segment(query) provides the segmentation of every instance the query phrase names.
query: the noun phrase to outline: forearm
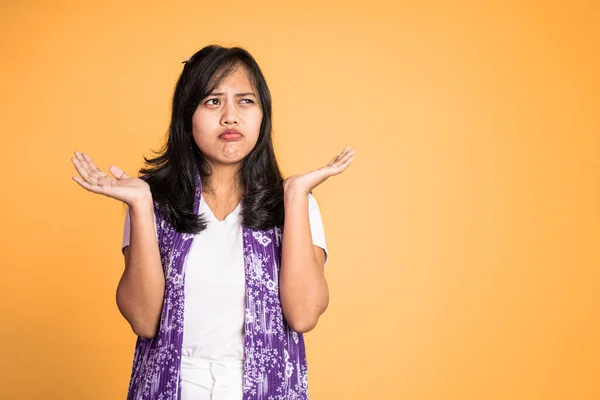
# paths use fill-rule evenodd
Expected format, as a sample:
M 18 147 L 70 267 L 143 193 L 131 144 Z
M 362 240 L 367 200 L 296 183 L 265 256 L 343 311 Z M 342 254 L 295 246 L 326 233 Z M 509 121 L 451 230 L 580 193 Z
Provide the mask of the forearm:
M 136 334 L 143 337 L 154 337 L 158 329 L 164 296 L 165 282 L 154 225 L 152 200 L 136 203 L 130 207 L 130 244 L 126 256 L 126 267 L 117 289 L 117 304 L 121 313 L 130 324 Z
M 285 209 L 285 216 L 282 247 L 282 263 L 280 273 L 280 295 L 283 312 L 288 323 L 295 331 L 304 332 L 311 330 L 316 324 L 320 315 L 324 312 L 328 304 L 328 286 L 324 275 L 323 266 L 316 257 L 311 235 L 308 211 L 308 193 L 290 187 L 285 193 L 284 201 Z

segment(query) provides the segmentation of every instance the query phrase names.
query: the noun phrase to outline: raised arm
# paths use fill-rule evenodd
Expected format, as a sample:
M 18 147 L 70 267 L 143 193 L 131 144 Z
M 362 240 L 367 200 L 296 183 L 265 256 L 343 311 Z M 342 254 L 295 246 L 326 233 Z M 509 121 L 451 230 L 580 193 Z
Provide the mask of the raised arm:
M 131 326 L 133 331 L 139 336 L 149 338 L 154 337 L 158 330 L 164 297 L 165 282 L 154 224 L 152 199 L 147 199 L 133 204 L 129 209 L 129 217 L 130 227 L 129 231 L 130 243 L 123 250 L 125 261 L 125 268 L 117 289 L 116 298 L 119 310 Z

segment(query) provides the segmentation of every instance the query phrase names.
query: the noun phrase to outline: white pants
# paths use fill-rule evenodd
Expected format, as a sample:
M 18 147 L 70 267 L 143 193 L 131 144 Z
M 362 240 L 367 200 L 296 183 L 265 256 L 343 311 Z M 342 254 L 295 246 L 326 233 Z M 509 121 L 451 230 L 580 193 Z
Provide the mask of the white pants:
M 182 382 L 181 393 L 182 393 L 181 400 L 242 400 L 243 396 L 243 360 L 209 360 L 193 358 L 182 356 L 181 373 Z

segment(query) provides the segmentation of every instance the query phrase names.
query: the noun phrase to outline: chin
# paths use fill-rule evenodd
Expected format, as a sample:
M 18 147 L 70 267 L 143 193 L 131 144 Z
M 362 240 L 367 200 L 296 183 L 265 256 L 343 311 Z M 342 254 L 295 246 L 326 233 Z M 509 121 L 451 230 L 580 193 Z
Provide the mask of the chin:
M 238 156 L 231 158 L 226 158 L 222 157 L 216 158 L 208 158 L 209 162 L 213 165 L 225 165 L 229 166 L 234 165 L 241 163 L 245 159 L 246 155 L 242 155 L 244 156 Z

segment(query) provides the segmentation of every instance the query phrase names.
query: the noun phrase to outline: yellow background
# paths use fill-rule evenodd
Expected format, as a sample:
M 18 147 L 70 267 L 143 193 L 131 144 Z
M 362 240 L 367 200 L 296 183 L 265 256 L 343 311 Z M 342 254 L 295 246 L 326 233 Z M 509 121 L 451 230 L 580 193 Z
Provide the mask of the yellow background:
M 183 61 L 206 44 L 241 45 L 254 55 L 264 71 L 274 99 L 274 129 L 277 154 L 286 176 L 322 166 L 347 144 L 358 150 L 351 168 L 316 188 L 331 255 L 327 270 L 331 293 L 331 305 L 307 340 L 311 399 L 462 399 L 600 399 L 600 244 L 599 95 L 600 7 L 597 1 L 517 2 L 363 1 L 288 3 L 276 1 L 217 2 L 113 1 L 3 2 L 0 17 L 1 58 L 2 236 L 0 399 L 124 399 L 127 391 L 135 337 L 115 305 L 115 290 L 124 265 L 120 249 L 124 212 L 120 202 L 87 192 L 71 179 L 76 172 L 70 160 L 75 150 L 88 152 L 103 170 L 113 163 L 135 176 L 144 156 L 158 148 L 168 125 L 170 98 Z

